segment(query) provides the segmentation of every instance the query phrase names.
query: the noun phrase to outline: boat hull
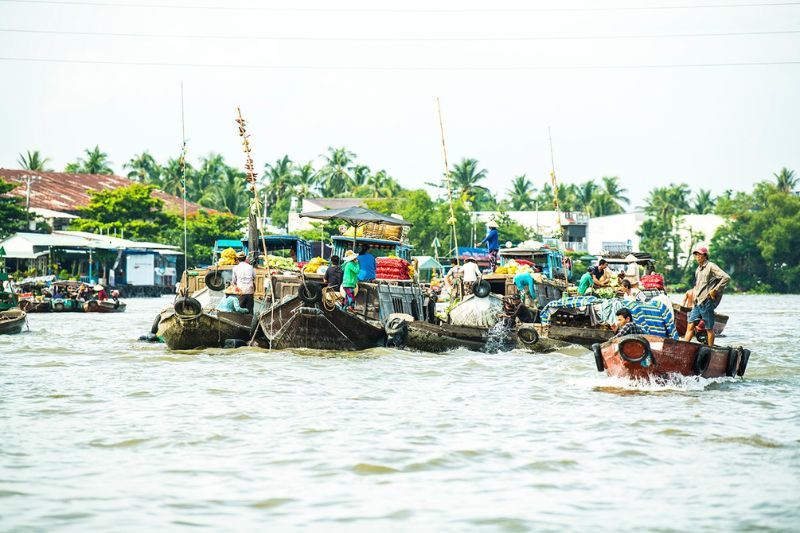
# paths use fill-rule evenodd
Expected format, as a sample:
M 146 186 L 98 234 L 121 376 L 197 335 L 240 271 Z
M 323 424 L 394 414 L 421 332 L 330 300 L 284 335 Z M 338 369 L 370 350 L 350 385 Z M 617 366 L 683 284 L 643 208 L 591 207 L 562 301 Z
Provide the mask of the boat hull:
M 386 337 L 384 330 L 379 324 L 339 308 L 327 309 L 320 303 L 308 303 L 296 296 L 291 296 L 267 309 L 259 315 L 259 328 L 252 345 L 268 349 L 308 348 L 312 349 L 350 351 L 367 349 L 385 345 Z
M 688 316 L 692 309 L 677 305 L 673 305 L 676 329 L 681 337 L 685 335 L 688 323 Z M 727 324 L 729 317 L 714 312 L 715 322 L 713 329 L 715 335 L 720 335 L 724 330 Z
M 51 304 L 50 300 L 40 301 L 25 300 L 21 300 L 19 303 L 20 310 L 21 309 L 27 313 L 36 313 L 51 312 L 52 310 Z
M 4 311 L 0 311 L 0 335 L 20 334 L 26 322 L 26 312 L 19 309 L 11 309 Z
M 89 313 L 113 313 L 124 312 L 126 309 L 126 304 L 122 302 L 103 301 L 92 300 L 83 304 L 83 311 Z
M 227 339 L 246 341 L 250 339 L 250 323 L 252 315 L 240 315 L 235 317 L 228 313 L 211 313 L 204 310 L 198 315 L 191 317 L 184 317 L 176 314 L 172 307 L 162 311 L 156 335 L 172 350 L 190 350 L 202 348 L 223 347 Z
M 433 352 L 442 352 L 455 349 L 465 349 L 487 353 L 493 353 L 518 349 L 535 353 L 545 353 L 569 346 L 571 343 L 540 337 L 533 325 L 522 325 L 520 329 L 534 329 L 537 333 L 538 341 L 530 343 L 523 343 L 517 334 L 519 330 L 493 332 L 488 328 L 466 327 L 447 324 L 432 324 L 428 322 L 416 321 L 407 323 L 408 333 L 403 345 L 414 350 Z
M 749 351 L 739 348 L 711 347 L 697 343 L 658 337 L 650 335 L 636 335 L 613 339 L 593 348 L 600 371 L 599 357 L 602 359 L 603 368 L 609 376 L 634 379 L 646 379 L 677 374 L 684 376 L 701 376 L 705 378 L 713 378 L 726 376 L 743 375 L 749 358 Z M 652 356 L 647 364 L 626 360 L 620 350 L 621 340 L 631 338 L 646 339 Z

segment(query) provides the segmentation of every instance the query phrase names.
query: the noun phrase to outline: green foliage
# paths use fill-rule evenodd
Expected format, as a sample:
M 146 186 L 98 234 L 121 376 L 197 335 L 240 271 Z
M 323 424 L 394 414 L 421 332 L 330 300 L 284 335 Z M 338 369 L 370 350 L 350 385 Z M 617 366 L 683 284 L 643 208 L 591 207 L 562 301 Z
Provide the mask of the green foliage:
M 713 254 L 720 265 L 728 270 L 737 286 L 743 290 L 763 292 L 767 291 L 796 292 L 800 291 L 800 198 L 785 187 L 766 182 L 762 182 L 756 185 L 752 194 L 739 193 L 719 204 L 717 209 L 732 212 L 731 220 L 718 229 L 711 244 Z
M 691 265 L 679 265 L 679 257 L 682 251 L 680 246 L 681 240 L 678 227 L 682 216 L 690 211 L 689 199 L 690 191 L 686 184 L 671 184 L 666 187 L 658 187 L 652 190 L 646 201 L 645 212 L 648 216 L 637 233 L 641 238 L 640 249 L 645 250 L 652 254 L 657 264 L 666 267 L 664 273 L 667 283 L 674 283 L 683 282 Z
M 153 186 L 135 183 L 130 186 L 111 190 L 97 191 L 90 191 L 90 200 L 89 205 L 81 210 L 81 218 L 74 221 L 71 226 L 74 230 L 95 232 L 102 231 L 106 233 L 115 229 L 123 233 L 126 238 L 137 240 L 155 240 L 160 234 L 169 221 L 167 216 L 163 211 L 164 202 L 160 199 L 152 196 Z
M 113 174 L 113 170 L 110 167 L 110 162 L 106 153 L 101 151 L 97 145 L 95 148 L 85 150 L 86 159 L 80 158 L 74 162 L 66 165 L 65 172 L 75 173 L 96 174 Z
M 187 216 L 188 247 L 187 262 L 190 268 L 202 264 L 209 264 L 212 260 L 214 242 L 219 239 L 240 239 L 244 236 L 243 227 L 244 221 L 239 217 L 226 213 L 212 213 L 201 210 L 196 213 Z M 176 245 L 183 245 L 183 221 L 181 216 L 171 215 L 169 224 L 159 237 L 159 241 Z
M 19 153 L 18 163 L 23 170 L 40 171 L 44 172 L 51 171 L 51 169 L 46 168 L 47 164 L 51 159 L 42 156 L 38 150 L 32 151 L 27 151 L 25 155 Z
M 0 178 L 0 238 L 3 238 L 12 233 L 19 230 L 26 219 L 26 212 L 23 206 L 23 200 L 19 197 L 6 194 L 16 188 L 18 184 L 7 182 Z

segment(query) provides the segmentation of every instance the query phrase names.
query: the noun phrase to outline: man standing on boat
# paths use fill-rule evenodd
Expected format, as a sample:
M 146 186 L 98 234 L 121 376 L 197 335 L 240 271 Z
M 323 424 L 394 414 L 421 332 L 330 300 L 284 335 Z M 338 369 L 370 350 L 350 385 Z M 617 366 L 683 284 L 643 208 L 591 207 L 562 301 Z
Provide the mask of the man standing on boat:
M 694 306 L 689 316 L 685 338 L 686 341 L 691 341 L 694 335 L 697 323 L 702 319 L 704 321 L 707 332 L 707 344 L 713 347 L 715 338 L 713 327 L 715 322 L 714 311 L 719 303 L 723 290 L 730 280 L 730 276 L 719 267 L 708 260 L 708 248 L 698 245 L 692 253 L 698 265 L 695 275 L 694 298 Z
M 239 262 L 232 270 L 232 278 L 231 285 L 235 286 L 238 291 L 238 296 L 240 307 L 245 308 L 249 314 L 253 314 L 254 303 L 255 281 L 255 271 L 252 265 L 250 265 L 249 260 L 245 254 L 240 252 L 237 256 Z
M 495 271 L 497 264 L 497 259 L 499 251 L 499 235 L 498 226 L 495 221 L 489 221 L 487 224 L 487 235 L 480 243 L 480 245 L 486 244 L 488 249 L 490 260 L 490 265 L 491 273 Z
M 367 244 L 362 244 L 358 257 L 359 271 L 358 277 L 359 281 L 372 282 L 376 279 L 376 258 L 369 252 L 370 246 Z

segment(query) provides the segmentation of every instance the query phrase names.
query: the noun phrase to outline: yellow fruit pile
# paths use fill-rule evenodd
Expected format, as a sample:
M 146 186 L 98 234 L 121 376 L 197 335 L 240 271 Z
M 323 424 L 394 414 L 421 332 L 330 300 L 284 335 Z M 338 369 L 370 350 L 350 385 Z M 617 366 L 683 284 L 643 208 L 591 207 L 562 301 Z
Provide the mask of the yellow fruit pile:
M 495 274 L 507 275 L 511 275 L 511 276 L 522 273 L 528 273 L 532 272 L 532 268 L 527 265 L 520 265 L 512 259 L 507 262 L 506 264 L 499 267 L 495 270 Z
M 321 257 L 315 257 L 307 263 L 303 269 L 307 273 L 316 273 L 321 266 L 329 264 L 327 263 L 329 262 Z
M 236 265 L 236 251 L 232 248 L 227 248 L 221 253 L 219 262 L 217 263 L 220 265 Z

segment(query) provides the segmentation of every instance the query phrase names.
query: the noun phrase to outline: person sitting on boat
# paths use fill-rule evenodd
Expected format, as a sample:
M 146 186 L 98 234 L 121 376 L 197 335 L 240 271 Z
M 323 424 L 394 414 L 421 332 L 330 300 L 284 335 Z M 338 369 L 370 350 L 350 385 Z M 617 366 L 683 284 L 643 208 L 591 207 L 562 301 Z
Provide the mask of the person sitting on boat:
M 358 277 L 359 281 L 372 282 L 376 279 L 376 258 L 369 252 L 370 246 L 367 244 L 362 244 L 358 257 L 359 272 Z
M 579 281 L 577 292 L 579 296 L 590 294 L 594 285 L 594 279 L 591 272 L 587 272 L 583 274 Z
M 219 302 L 216 308 L 219 311 L 233 313 L 248 313 L 247 309 L 240 306 L 237 294 L 237 289 L 235 285 L 231 284 L 224 289 L 224 297 Z
M 53 290 L 52 299 L 64 299 L 64 295 L 63 295 L 60 290 L 56 285 Z
M 536 301 L 535 282 L 532 274 L 527 272 L 521 273 L 514 276 L 513 281 L 517 289 L 520 293 L 525 294 L 526 290 L 532 302 Z
M 323 277 L 325 283 L 331 290 L 338 291 L 341 285 L 343 277 L 343 271 L 340 265 L 341 261 L 339 255 L 333 255 L 330 261 L 330 265 L 326 270 Z
M 715 335 L 713 329 L 715 322 L 714 311 L 720 301 L 722 292 L 731 279 L 720 267 L 708 260 L 708 248 L 698 245 L 692 253 L 698 265 L 695 275 L 694 298 L 694 306 L 688 318 L 685 340 L 689 342 L 693 338 L 697 325 L 702 318 L 707 332 L 707 342 L 710 347 L 714 345 Z
M 637 288 L 632 286 L 631 282 L 625 278 L 621 284 L 623 291 L 623 295 L 622 297 L 624 301 L 644 301 L 644 296 L 642 292 Z
M 240 306 L 246 309 L 248 313 L 252 313 L 254 306 L 255 278 L 255 271 L 248 258 L 242 251 L 237 256 L 239 263 L 233 267 L 231 285 L 236 287 Z
M 620 308 L 616 313 L 617 322 L 611 328 L 616 332 L 613 338 L 637 334 L 641 335 L 645 333 L 641 327 L 632 320 L 632 315 L 629 309 L 625 308 Z
M 355 297 L 357 292 L 358 282 L 358 276 L 360 269 L 358 256 L 352 250 L 348 250 L 345 254 L 344 258 L 343 277 L 341 285 L 345 295 L 345 300 L 344 304 L 346 309 L 353 310 L 355 306 Z
M 98 301 L 104 301 L 108 299 L 108 295 L 104 288 L 102 284 L 98 284 L 94 286 L 94 291 L 96 292 L 95 296 Z
M 515 328 L 517 318 L 522 323 L 534 323 L 534 316 L 530 309 L 522 302 L 522 297 L 518 294 L 514 294 L 508 298 L 504 304 L 503 313 L 501 317 L 504 321 L 505 328 Z
M 490 265 L 491 273 L 495 271 L 497 264 L 497 259 L 499 251 L 499 235 L 498 226 L 495 221 L 489 221 L 486 226 L 487 228 L 487 236 L 478 244 L 480 245 L 486 244 L 488 249 L 490 261 Z
M 610 283 L 610 277 L 607 271 L 608 265 L 606 259 L 600 259 L 597 265 L 589 268 L 588 271 L 592 276 L 593 282 L 593 286 L 602 287 L 608 286 Z

